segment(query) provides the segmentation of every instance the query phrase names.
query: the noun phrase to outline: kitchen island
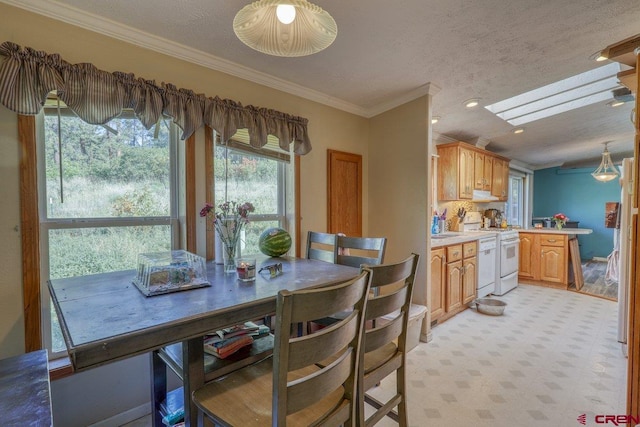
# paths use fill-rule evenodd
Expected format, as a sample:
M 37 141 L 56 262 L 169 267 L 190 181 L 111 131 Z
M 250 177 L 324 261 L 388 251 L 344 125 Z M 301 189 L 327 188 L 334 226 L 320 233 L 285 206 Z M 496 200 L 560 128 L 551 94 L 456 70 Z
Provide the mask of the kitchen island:
M 546 286 L 564 289 L 568 289 L 570 285 L 575 283 L 576 289 L 580 289 L 583 283 L 582 270 L 577 235 L 591 234 L 593 230 L 584 228 L 530 228 L 520 230 L 519 272 L 518 276 L 519 282 Z

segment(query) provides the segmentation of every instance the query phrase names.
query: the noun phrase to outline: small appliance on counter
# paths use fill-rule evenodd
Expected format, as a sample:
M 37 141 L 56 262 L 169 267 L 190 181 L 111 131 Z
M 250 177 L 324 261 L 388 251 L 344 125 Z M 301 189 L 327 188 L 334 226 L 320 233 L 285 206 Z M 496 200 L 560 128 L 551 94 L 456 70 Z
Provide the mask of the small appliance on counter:
M 501 213 L 502 212 L 497 209 L 488 209 L 484 211 L 484 217 L 489 219 L 489 227 L 500 227 L 502 220 Z

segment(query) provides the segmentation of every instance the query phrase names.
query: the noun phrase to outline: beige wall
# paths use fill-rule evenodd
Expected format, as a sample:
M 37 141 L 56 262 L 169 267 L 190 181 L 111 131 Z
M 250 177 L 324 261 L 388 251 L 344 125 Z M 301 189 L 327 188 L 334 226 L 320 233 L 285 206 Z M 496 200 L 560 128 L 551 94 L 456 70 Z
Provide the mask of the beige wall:
M 70 63 L 89 62 L 102 70 L 130 72 L 146 79 L 153 79 L 157 83 L 166 82 L 207 95 L 233 99 L 244 104 L 265 107 L 308 118 L 313 151 L 301 159 L 302 236 L 306 236 L 306 230 L 326 230 L 326 152 L 328 148 L 361 154 L 364 158 L 363 209 L 363 226 L 366 234 L 368 213 L 367 147 L 369 123 L 367 119 L 253 83 L 219 72 L 179 60 L 9 6 L 0 3 L 0 42 L 9 41 L 49 53 L 58 53 Z M 4 226 L 0 231 L 6 243 L 0 251 L 3 260 L 0 281 L 0 303 L 4 308 L 0 313 L 0 356 L 23 353 L 23 331 L 21 276 L 19 233 L 13 229 L 19 223 L 18 166 L 18 146 L 15 114 L 0 106 L 0 120 L 3 187 L 5 207 L 0 215 Z M 203 142 L 203 132 L 198 132 L 198 144 Z M 204 195 L 200 194 L 197 200 L 204 200 Z
M 427 211 L 429 192 L 431 187 L 429 154 L 430 95 L 427 95 L 379 115 L 371 119 L 371 139 L 369 157 L 369 198 L 369 230 L 371 235 L 383 235 L 389 238 L 385 262 L 399 261 L 406 258 L 412 251 L 420 255 L 420 263 L 415 284 L 414 301 L 426 306 L 427 283 L 426 279 L 427 263 L 427 235 L 428 215 Z

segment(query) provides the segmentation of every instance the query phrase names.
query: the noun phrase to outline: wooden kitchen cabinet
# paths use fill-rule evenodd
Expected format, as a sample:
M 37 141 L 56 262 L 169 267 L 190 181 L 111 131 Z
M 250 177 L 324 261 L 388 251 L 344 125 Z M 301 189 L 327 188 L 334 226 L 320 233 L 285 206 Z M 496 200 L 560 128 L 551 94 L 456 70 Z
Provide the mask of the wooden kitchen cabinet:
M 477 293 L 477 280 L 478 276 L 477 265 L 477 242 L 463 243 L 463 254 L 462 271 L 463 275 L 462 298 L 462 304 L 465 305 L 475 300 Z
M 443 248 L 431 249 L 431 300 L 430 311 L 432 320 L 439 319 L 444 314 L 445 300 L 445 272 L 446 264 L 445 249 Z
M 495 158 L 493 161 L 493 169 L 492 176 L 491 195 L 498 197 L 499 200 L 504 201 L 508 199 L 509 168 L 509 162 L 501 158 Z
M 520 239 L 519 270 L 518 276 L 520 281 L 527 283 L 539 284 L 566 289 L 572 279 L 569 267 L 569 246 L 568 248 L 569 236 L 566 234 L 547 234 L 519 232 Z
M 443 321 L 466 309 L 468 304 L 476 298 L 477 290 L 477 242 L 473 241 L 462 244 L 451 245 L 431 250 L 431 322 Z
M 501 200 L 507 200 L 508 186 L 509 160 L 490 152 L 463 142 L 455 142 L 436 146 L 438 157 L 438 167 L 437 192 L 439 201 L 473 199 L 473 190 L 481 190 L 490 192 Z
M 476 152 L 474 154 L 474 189 L 479 190 L 490 191 L 492 183 L 493 163 L 493 156 L 484 153 Z

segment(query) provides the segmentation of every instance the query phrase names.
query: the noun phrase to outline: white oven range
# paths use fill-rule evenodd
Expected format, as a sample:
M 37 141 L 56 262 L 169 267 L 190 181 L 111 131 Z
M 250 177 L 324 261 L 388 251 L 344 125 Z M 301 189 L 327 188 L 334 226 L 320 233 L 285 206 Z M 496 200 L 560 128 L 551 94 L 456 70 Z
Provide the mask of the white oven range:
M 498 295 L 503 295 L 518 286 L 519 241 L 519 235 L 518 230 L 493 228 L 481 229 L 484 231 L 497 232 L 497 238 L 498 240 L 496 258 L 496 276 L 495 289 L 493 294 Z

